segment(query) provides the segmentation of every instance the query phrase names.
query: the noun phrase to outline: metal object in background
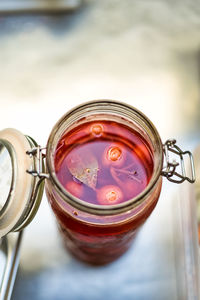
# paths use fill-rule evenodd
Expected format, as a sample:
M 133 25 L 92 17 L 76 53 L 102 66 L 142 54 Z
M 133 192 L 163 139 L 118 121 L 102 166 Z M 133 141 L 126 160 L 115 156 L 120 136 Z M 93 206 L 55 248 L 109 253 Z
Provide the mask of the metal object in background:
M 9 300 L 11 297 L 12 292 L 15 280 L 19 262 L 19 255 L 23 232 L 22 231 L 19 233 L 17 233 L 3 237 L 0 241 L 0 253 L 4 256 L 6 261 L 4 265 L 3 272 L 2 282 L 0 284 L 0 300 Z
M 55 12 L 73 10 L 77 9 L 81 4 L 83 0 L 0 0 L 0 12 L 1 14 L 6 13 L 21 13 L 46 12 Z

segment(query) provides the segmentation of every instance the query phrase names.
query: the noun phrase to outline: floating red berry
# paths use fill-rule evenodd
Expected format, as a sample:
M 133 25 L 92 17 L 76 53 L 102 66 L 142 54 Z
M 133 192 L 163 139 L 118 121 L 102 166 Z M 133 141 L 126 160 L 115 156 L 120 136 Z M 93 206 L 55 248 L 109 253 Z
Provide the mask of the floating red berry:
M 112 165 L 113 166 L 118 167 L 122 166 L 125 161 L 126 155 L 126 151 L 122 144 L 120 143 L 114 143 L 107 147 L 106 148 L 103 154 L 102 161 L 103 165 L 106 166 Z
M 84 190 L 83 184 L 82 183 L 78 183 L 74 181 L 69 181 L 68 183 L 67 181 L 66 187 L 65 185 L 66 190 L 76 197 L 79 198 L 81 198 L 83 194 Z
M 96 137 L 98 137 L 102 136 L 102 135 L 104 132 L 104 128 L 102 124 L 98 123 L 95 123 L 91 125 L 90 130 L 90 131 L 92 134 L 93 135 Z
M 113 205 L 119 203 L 123 201 L 123 194 L 120 188 L 114 185 L 108 185 L 103 187 L 97 191 L 97 201 L 102 205 Z

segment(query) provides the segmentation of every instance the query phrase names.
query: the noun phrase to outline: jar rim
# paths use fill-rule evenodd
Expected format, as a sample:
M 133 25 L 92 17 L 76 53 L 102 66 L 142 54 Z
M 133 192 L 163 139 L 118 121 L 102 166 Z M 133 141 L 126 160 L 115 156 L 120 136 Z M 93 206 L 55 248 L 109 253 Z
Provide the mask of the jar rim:
M 47 143 L 46 160 L 47 171 L 49 174 L 49 179 L 54 185 L 58 193 L 62 198 L 65 201 L 77 209 L 89 213 L 97 215 L 113 215 L 122 213 L 127 211 L 141 204 L 145 200 L 149 193 L 154 187 L 158 180 L 161 174 L 163 165 L 163 147 L 161 139 L 159 133 L 154 125 L 141 111 L 130 105 L 120 101 L 103 99 L 101 100 L 94 100 L 83 103 L 75 107 L 62 116 L 54 126 L 51 132 Z M 101 205 L 89 203 L 74 196 L 66 190 L 57 177 L 55 170 L 53 153 L 58 143 L 55 144 L 55 140 L 56 134 L 59 141 L 65 132 L 61 132 L 63 133 L 58 135 L 59 129 L 72 117 L 76 114 L 83 118 L 83 114 L 81 113 L 84 109 L 87 113 L 91 112 L 95 112 L 94 108 L 104 108 L 110 109 L 110 115 L 112 115 L 111 107 L 118 109 L 120 117 L 120 110 L 124 110 L 124 112 L 129 113 L 129 115 L 134 114 L 138 117 L 147 125 L 151 132 L 154 136 L 156 143 L 157 148 L 159 155 L 156 167 L 154 166 L 152 176 L 148 184 L 144 190 L 139 194 L 135 197 L 128 200 L 124 202 L 112 205 Z

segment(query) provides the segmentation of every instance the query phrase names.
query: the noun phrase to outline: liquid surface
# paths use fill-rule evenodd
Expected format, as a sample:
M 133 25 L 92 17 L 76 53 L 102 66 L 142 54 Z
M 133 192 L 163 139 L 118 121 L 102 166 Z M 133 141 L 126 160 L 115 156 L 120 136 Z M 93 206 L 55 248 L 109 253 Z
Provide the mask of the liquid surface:
M 96 121 L 86 123 L 78 126 L 64 135 L 58 143 L 55 155 L 55 168 L 57 177 L 67 191 L 76 197 L 87 202 L 100 205 L 114 205 L 128 200 L 135 197 L 144 190 L 151 178 L 153 170 L 153 163 L 152 154 L 148 145 L 138 132 L 126 126 L 113 121 Z

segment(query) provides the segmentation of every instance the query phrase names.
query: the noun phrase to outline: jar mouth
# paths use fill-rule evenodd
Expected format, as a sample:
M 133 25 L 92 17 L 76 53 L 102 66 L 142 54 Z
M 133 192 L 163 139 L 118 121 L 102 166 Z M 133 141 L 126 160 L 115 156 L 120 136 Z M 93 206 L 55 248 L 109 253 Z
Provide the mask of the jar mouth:
M 142 203 L 146 198 L 149 193 L 154 187 L 158 180 L 161 174 L 163 165 L 163 148 L 161 139 L 157 130 L 151 121 L 141 112 L 137 109 L 125 103 L 114 100 L 93 100 L 80 105 L 67 112 L 55 125 L 52 130 L 47 143 L 46 161 L 47 171 L 49 174 L 49 179 L 54 185 L 58 193 L 62 198 L 65 201 L 74 207 L 85 212 L 98 215 L 113 215 L 122 213 L 134 208 Z M 88 117 L 97 115 L 97 114 L 118 116 L 125 120 L 131 124 L 137 123 L 139 129 L 143 130 L 148 138 L 154 152 L 154 166 L 151 178 L 145 189 L 135 197 L 124 202 L 112 205 L 103 205 L 93 204 L 77 198 L 67 191 L 58 179 L 55 170 L 54 155 L 58 142 L 70 126 L 75 125 L 77 121 L 84 120 Z

